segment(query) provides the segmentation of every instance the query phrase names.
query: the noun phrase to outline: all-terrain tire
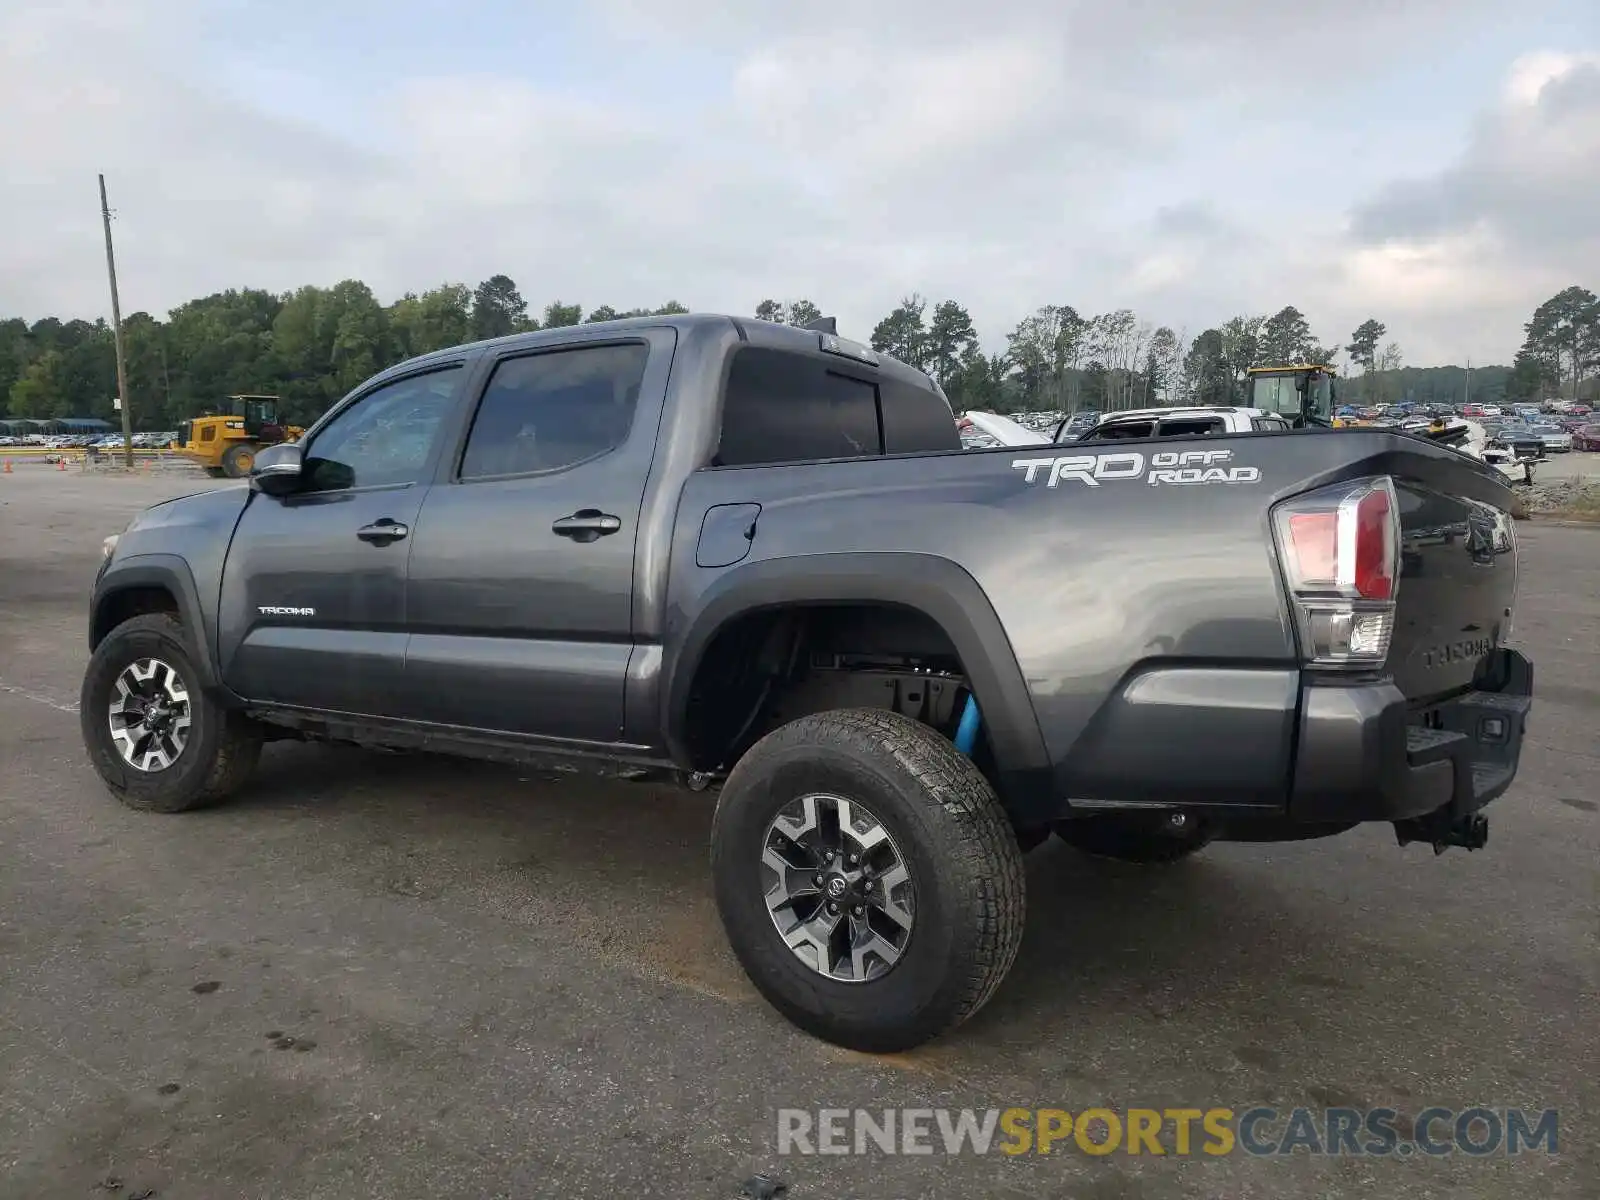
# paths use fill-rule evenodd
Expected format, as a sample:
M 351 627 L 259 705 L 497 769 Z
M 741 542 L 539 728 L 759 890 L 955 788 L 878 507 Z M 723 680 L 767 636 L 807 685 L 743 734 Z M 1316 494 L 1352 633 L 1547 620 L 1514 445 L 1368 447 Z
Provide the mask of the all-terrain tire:
M 241 787 L 256 766 L 263 740 L 263 727 L 239 713 L 223 708 L 201 690 L 200 681 L 182 625 L 171 615 L 159 613 L 136 616 L 118 625 L 98 645 L 85 672 L 80 695 L 80 727 L 90 761 L 113 794 L 127 806 L 144 811 L 175 813 L 214 804 Z M 120 674 L 131 665 L 144 659 L 155 659 L 171 667 L 187 693 L 190 722 L 187 742 L 166 769 L 143 771 L 125 761 L 112 736 L 108 716 Z
M 221 469 L 226 477 L 232 479 L 242 478 L 248 475 L 252 469 L 257 448 L 253 445 L 245 443 L 239 443 L 227 448 L 221 459 Z
M 922 724 L 884 709 L 849 709 L 804 716 L 768 734 L 740 759 L 722 789 L 712 825 L 711 858 L 717 905 L 732 948 L 753 984 L 776 1009 L 804 1031 L 846 1047 L 870 1053 L 907 1050 L 954 1028 L 988 1001 L 1008 972 L 1020 943 L 1025 919 L 1025 885 L 1020 848 L 1008 819 L 984 775 L 949 740 Z M 818 971 L 786 945 L 764 900 L 762 857 L 768 827 L 780 810 L 808 794 L 838 795 L 867 807 L 892 837 L 911 875 L 915 893 L 915 917 L 899 961 L 879 976 L 863 981 L 841 981 Z
M 1148 822 L 1109 814 L 1059 821 L 1055 826 L 1056 835 L 1079 851 L 1093 856 L 1140 864 L 1155 865 L 1176 863 L 1193 855 L 1210 843 L 1216 835 L 1215 827 L 1190 820 L 1191 827 L 1186 833 L 1165 832 Z

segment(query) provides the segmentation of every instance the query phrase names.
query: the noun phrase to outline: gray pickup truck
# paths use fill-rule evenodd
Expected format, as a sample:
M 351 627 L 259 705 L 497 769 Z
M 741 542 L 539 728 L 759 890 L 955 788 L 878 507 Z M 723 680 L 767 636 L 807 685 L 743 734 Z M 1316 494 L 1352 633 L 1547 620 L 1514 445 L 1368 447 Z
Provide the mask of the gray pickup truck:
M 1012 963 L 1024 925 L 1023 853 L 1052 832 L 1088 853 L 1153 864 L 1179 860 L 1214 839 L 1265 841 L 1331 836 L 1363 822 L 1392 822 L 1401 843 L 1481 846 L 1485 806 L 1513 781 L 1532 689 L 1531 664 L 1506 646 L 1519 568 L 1509 489 L 1493 471 L 1452 451 L 1392 432 L 1280 430 L 1130 443 L 963 450 L 948 400 L 923 373 L 830 333 L 707 314 L 548 330 L 437 352 L 384 371 L 333 407 L 299 442 L 262 451 L 249 481 L 153 506 L 108 542 L 92 598 L 81 728 L 93 766 L 127 805 L 169 813 L 216 801 L 246 781 L 265 739 L 313 737 L 677 780 L 718 791 L 710 855 L 716 896 L 730 942 L 759 991 L 804 1030 L 860 1050 L 904 1049 L 952 1028 L 990 998 Z

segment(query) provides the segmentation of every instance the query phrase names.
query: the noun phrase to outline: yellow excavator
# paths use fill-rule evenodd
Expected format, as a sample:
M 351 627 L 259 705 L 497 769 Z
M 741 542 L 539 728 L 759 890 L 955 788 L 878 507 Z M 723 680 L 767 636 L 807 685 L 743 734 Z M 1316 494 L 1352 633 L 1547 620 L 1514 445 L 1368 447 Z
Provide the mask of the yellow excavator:
M 1335 367 L 1324 363 L 1298 363 L 1247 369 L 1247 406 L 1285 415 L 1296 425 L 1317 424 L 1341 427 L 1349 422 L 1336 416 L 1338 405 Z
M 256 455 L 262 447 L 297 440 L 305 433 L 302 427 L 281 424 L 278 417 L 279 397 L 274 395 L 235 395 L 227 397 L 227 413 L 209 412 L 180 423 L 178 436 L 172 447 L 185 458 L 201 466 L 213 477 L 241 478 L 249 474 Z

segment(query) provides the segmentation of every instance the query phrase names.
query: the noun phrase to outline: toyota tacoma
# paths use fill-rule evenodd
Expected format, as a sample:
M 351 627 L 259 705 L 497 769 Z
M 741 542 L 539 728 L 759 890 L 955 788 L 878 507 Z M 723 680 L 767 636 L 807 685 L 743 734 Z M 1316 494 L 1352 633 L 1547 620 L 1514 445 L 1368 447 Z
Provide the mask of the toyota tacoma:
M 332 407 L 298 442 L 262 449 L 246 482 L 155 505 L 107 543 L 92 597 L 80 719 L 89 757 L 115 796 L 135 808 L 172 813 L 219 800 L 246 781 L 265 739 L 318 738 L 680 781 L 716 794 L 710 856 L 716 900 L 733 949 L 759 991 L 802 1029 L 860 1050 L 906 1049 L 953 1027 L 988 1001 L 1012 963 L 1024 927 L 1023 853 L 1052 832 L 1083 852 L 1141 863 L 1173 863 L 1217 839 L 1267 841 L 1332 836 L 1367 821 L 1391 823 L 1401 844 L 1482 846 L 1486 806 L 1513 782 L 1533 687 L 1530 662 L 1506 645 L 1519 569 L 1510 490 L 1494 471 L 1453 451 L 1393 432 L 1268 429 L 1132 442 L 964 450 L 948 400 L 924 373 L 821 329 L 694 314 L 526 333 L 433 353 L 385 370 Z

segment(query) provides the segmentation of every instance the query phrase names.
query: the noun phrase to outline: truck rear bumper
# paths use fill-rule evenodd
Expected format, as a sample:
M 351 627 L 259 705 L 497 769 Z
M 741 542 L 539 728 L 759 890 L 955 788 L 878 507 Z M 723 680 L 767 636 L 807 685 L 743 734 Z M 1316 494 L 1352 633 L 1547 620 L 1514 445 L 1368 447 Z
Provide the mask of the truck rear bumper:
M 1532 691 L 1532 665 L 1522 653 L 1498 648 L 1480 676 L 1480 687 L 1419 711 L 1391 683 L 1312 685 L 1303 690 L 1288 812 L 1293 822 L 1409 821 L 1435 814 L 1452 822 L 1469 816 L 1507 790 L 1517 771 Z

